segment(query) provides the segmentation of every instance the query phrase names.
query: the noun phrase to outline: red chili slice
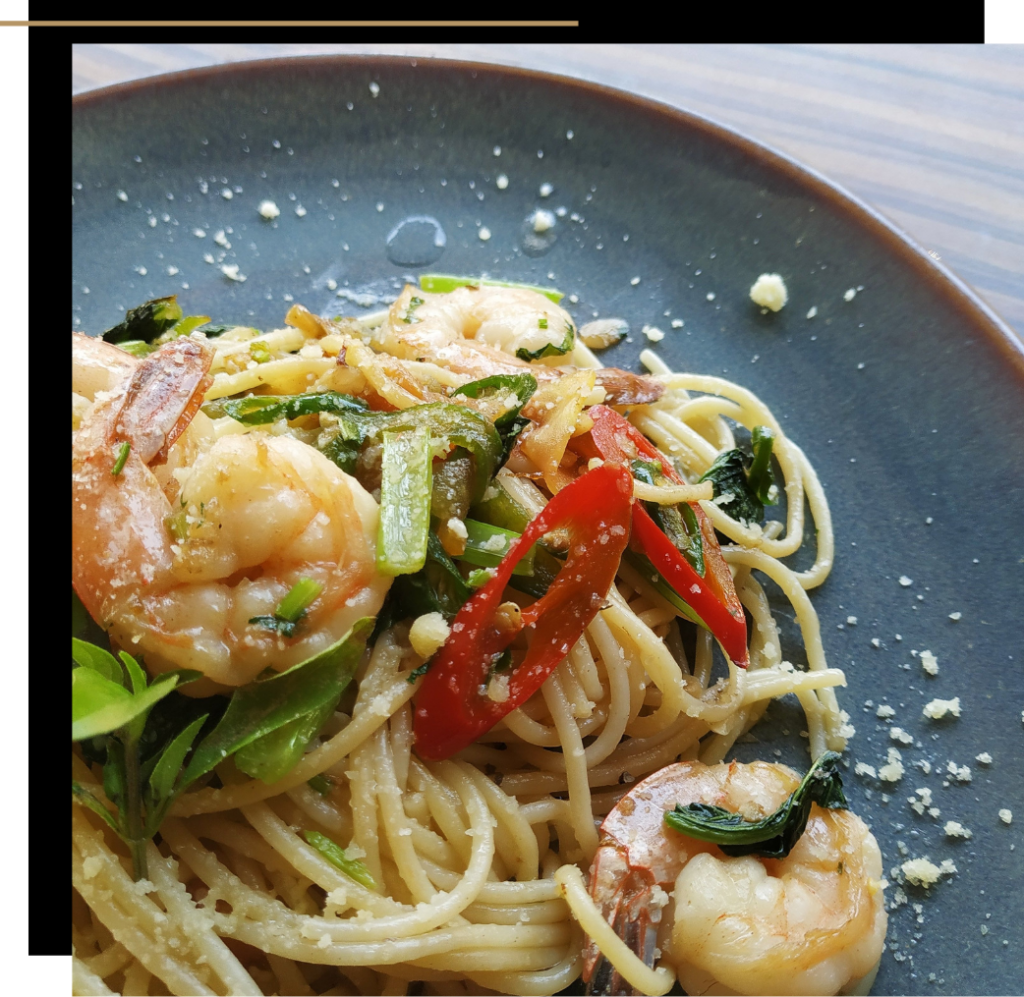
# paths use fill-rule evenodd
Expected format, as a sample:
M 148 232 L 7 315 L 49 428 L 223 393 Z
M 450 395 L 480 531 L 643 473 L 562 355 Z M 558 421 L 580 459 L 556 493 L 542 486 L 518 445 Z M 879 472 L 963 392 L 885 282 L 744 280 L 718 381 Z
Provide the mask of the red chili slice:
M 468 745 L 532 695 L 565 656 L 605 602 L 628 539 L 632 498 L 632 477 L 627 468 L 610 462 L 582 475 L 556 494 L 509 550 L 493 578 L 467 601 L 453 621 L 450 637 L 429 669 L 417 696 L 414 723 L 417 753 L 429 760 L 446 758 Z M 499 626 L 495 616 L 515 566 L 537 540 L 554 529 L 563 529 L 571 541 L 566 563 L 543 597 L 521 611 L 521 623 Z M 498 703 L 487 696 L 492 670 L 517 635 L 525 629 L 534 631 L 524 660 L 508 672 L 507 699 Z
M 700 576 L 649 515 L 641 502 L 636 501 L 633 506 L 631 545 L 640 550 L 652 563 L 665 580 L 704 622 L 736 665 L 746 667 L 748 663 L 746 622 L 742 606 L 736 594 L 731 572 L 721 552 L 712 524 L 698 503 L 690 503 L 701 529 L 706 575 Z M 684 484 L 671 463 L 657 448 L 621 415 L 606 406 L 599 405 L 586 410 L 594 423 L 590 432 L 573 439 L 570 444 L 574 451 L 587 458 L 598 457 L 628 465 L 633 458 L 660 462 L 664 476 L 677 484 Z

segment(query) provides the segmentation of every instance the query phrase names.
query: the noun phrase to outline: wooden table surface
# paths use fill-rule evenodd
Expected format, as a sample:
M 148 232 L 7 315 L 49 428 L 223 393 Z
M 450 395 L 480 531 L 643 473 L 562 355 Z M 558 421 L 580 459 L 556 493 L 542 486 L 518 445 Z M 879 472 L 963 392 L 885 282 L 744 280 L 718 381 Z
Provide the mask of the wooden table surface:
M 571 45 L 499 44 L 443 45 L 324 44 L 196 45 L 83 44 L 73 46 L 73 92 L 154 74 L 219 63 L 287 55 L 338 53 L 385 53 L 494 62 L 568 74 L 639 93 L 711 117 L 787 153 L 828 176 L 882 212 L 961 277 L 1024 339 L 1024 46 L 825 46 Z

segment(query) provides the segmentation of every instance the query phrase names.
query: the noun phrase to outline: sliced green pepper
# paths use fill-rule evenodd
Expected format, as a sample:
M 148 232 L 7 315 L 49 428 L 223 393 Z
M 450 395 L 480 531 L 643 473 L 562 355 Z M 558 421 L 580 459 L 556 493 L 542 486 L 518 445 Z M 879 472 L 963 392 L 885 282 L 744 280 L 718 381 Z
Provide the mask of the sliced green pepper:
M 474 287 L 479 286 L 495 286 L 531 290 L 543 295 L 556 304 L 564 297 L 563 293 L 555 289 L 522 283 L 502 281 L 483 278 L 436 274 L 423 274 L 420 278 L 420 285 L 423 290 L 433 293 L 447 293 L 459 287 L 466 286 Z
M 429 530 L 432 462 L 430 433 L 424 426 L 417 426 L 407 429 L 383 432 L 380 514 L 377 549 L 377 569 L 388 575 L 409 574 L 420 570 L 425 563 Z

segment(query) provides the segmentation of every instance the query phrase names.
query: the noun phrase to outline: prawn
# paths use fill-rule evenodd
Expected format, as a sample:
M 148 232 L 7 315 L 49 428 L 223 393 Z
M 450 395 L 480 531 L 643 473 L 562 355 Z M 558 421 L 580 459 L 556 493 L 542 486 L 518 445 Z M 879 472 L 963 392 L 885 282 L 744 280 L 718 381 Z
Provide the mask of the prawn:
M 73 333 L 73 392 L 88 400 L 72 438 L 73 530 L 73 586 L 87 610 L 122 647 L 143 655 L 150 672 L 192 667 L 206 676 L 187 690 L 201 696 L 251 681 L 267 667 L 282 670 L 307 659 L 340 639 L 357 619 L 378 612 L 391 581 L 375 570 L 378 505 L 359 483 L 303 441 L 258 431 L 216 437 L 210 420 L 200 411 L 213 352 L 201 337 L 181 337 L 140 360 L 106 343 Z M 271 617 L 284 596 L 304 577 L 323 586 L 292 638 L 251 620 Z
M 671 764 L 636 785 L 606 817 L 590 872 L 589 891 L 601 913 L 631 949 L 651 967 L 661 952 L 688 994 L 811 994 L 868 993 L 883 949 L 887 922 L 883 899 L 882 862 L 878 845 L 864 822 L 849 810 L 812 808 L 805 831 L 786 858 L 728 857 L 716 845 L 688 837 L 664 825 L 665 811 L 692 803 L 712 804 L 758 821 L 775 810 L 800 785 L 800 777 L 786 766 L 761 762 L 706 765 L 694 760 Z M 635 993 L 589 939 L 584 950 L 584 977 L 590 993 Z
M 541 384 L 555 381 L 576 369 L 560 362 L 567 358 L 562 355 L 539 356 L 547 347 L 564 354 L 563 345 L 575 343 L 576 331 L 569 314 L 540 293 L 529 289 L 483 285 L 460 287 L 448 293 L 432 294 L 408 284 L 389 310 L 387 319 L 377 332 L 376 346 L 400 360 L 429 361 L 475 380 L 497 374 L 531 373 Z M 594 372 L 608 404 L 650 404 L 663 394 L 664 387 L 653 379 L 614 368 L 597 368 Z M 519 358 L 519 350 L 537 358 L 532 363 Z

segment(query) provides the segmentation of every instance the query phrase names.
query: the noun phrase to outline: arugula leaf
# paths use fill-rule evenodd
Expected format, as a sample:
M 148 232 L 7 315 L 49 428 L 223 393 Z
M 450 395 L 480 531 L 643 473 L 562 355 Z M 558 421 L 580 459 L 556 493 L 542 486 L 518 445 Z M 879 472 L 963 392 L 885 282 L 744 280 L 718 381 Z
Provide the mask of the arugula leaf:
M 111 681 L 119 683 L 123 683 L 124 676 L 121 667 L 110 652 L 102 648 L 82 640 L 72 637 L 72 658 L 78 665 L 92 669 Z
M 352 879 L 371 890 L 376 890 L 378 886 L 364 863 L 348 857 L 345 851 L 333 841 L 317 831 L 303 830 L 302 835 L 305 840 L 340 870 Z
M 812 802 L 829 809 L 846 809 L 848 804 L 844 794 L 838 764 L 840 757 L 836 752 L 824 752 L 813 764 L 798 787 L 776 811 L 759 821 L 748 821 L 741 815 L 713 805 L 694 803 L 665 812 L 664 822 L 668 827 L 694 838 L 715 843 L 729 856 L 756 854 L 773 858 L 783 858 L 788 855 L 805 830 Z
M 141 694 L 133 694 L 122 686 L 102 677 L 91 668 L 77 668 L 72 671 L 72 739 L 76 741 L 115 731 L 144 716 L 153 705 L 171 692 L 180 681 L 180 672 L 163 674 Z M 180 684 L 193 679 L 187 677 Z M 191 673 L 194 678 L 198 673 Z
M 321 708 L 343 690 L 354 674 L 373 626 L 373 618 L 362 618 L 340 640 L 315 656 L 267 680 L 253 682 L 236 690 L 221 721 L 196 749 L 182 777 L 181 783 L 184 787 L 209 772 L 225 758 L 249 744 L 296 719 Z
M 101 337 L 105 341 L 117 344 L 127 341 L 139 341 L 150 343 L 182 318 L 182 311 L 176 300 L 176 294 L 165 297 L 152 299 L 133 309 L 128 310 L 123 321 L 105 331 Z
M 161 801 L 166 799 L 168 805 L 173 801 L 177 779 L 181 772 L 185 757 L 207 718 L 208 714 L 196 719 L 177 735 L 156 759 L 148 778 L 149 802 L 158 810 Z
M 774 432 L 767 427 L 757 426 L 752 433 L 753 458 L 738 448 L 718 454 L 712 465 L 701 477 L 699 481 L 711 480 L 716 501 L 721 496 L 731 496 L 725 501 L 717 501 L 718 506 L 734 519 L 747 523 L 760 523 L 763 519 L 765 505 L 776 504 L 768 495 L 773 482 L 770 460 L 774 439 Z

